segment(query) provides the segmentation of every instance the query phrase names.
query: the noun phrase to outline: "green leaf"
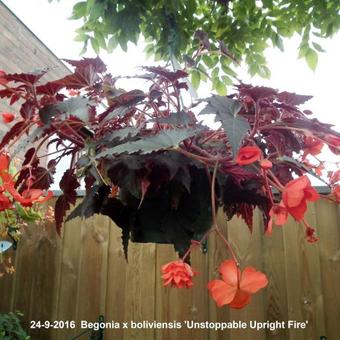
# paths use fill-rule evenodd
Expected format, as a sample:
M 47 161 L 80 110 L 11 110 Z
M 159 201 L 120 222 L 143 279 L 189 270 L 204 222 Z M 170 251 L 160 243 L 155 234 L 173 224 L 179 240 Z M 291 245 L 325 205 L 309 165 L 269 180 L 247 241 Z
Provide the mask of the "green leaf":
M 221 121 L 222 126 L 226 133 L 230 144 L 232 148 L 233 155 L 236 156 L 242 140 L 250 128 L 248 121 L 243 117 L 238 115 L 239 112 L 242 106 L 243 105 L 239 102 L 230 98 L 213 95 L 213 96 L 207 99 L 208 104 L 206 106 L 199 114 L 215 114 L 215 121 Z
M 96 0 L 87 0 L 86 3 L 86 14 L 84 15 L 89 15 L 94 6 L 96 2 Z
M 73 40 L 77 42 L 85 42 L 89 37 L 85 34 L 78 34 Z
M 221 67 L 223 72 L 227 74 L 228 74 L 233 77 L 237 77 L 237 75 L 235 71 L 230 68 L 230 67 L 224 64 L 222 64 Z
M 98 31 L 96 32 L 95 33 L 95 38 L 98 43 L 100 48 L 106 49 L 107 45 L 106 47 L 106 42 L 103 34 L 101 34 L 103 33 Z
M 26 222 L 34 222 L 42 218 L 42 215 L 31 208 L 30 209 L 26 208 L 23 208 L 20 204 L 16 204 L 16 211 L 22 220 Z
M 315 42 L 312 42 L 313 47 L 319 52 L 326 52 L 322 47 L 321 45 Z
M 202 58 L 203 61 L 208 68 L 212 68 L 215 67 L 218 61 L 218 59 L 208 55 L 203 55 Z
M 269 79 L 271 75 L 270 69 L 266 66 L 264 65 L 260 65 L 262 66 L 259 66 L 258 70 L 258 74 L 262 77 L 266 79 Z
M 310 67 L 314 72 L 317 66 L 318 61 L 318 57 L 317 52 L 310 48 L 307 53 L 306 52 L 305 58 L 309 67 Z
M 109 155 L 127 153 L 129 154 L 138 152 L 142 154 L 147 154 L 156 151 L 164 149 L 168 149 L 177 147 L 182 141 L 197 134 L 197 129 L 175 129 L 173 130 L 163 130 L 156 135 L 148 137 L 135 141 L 130 141 L 108 149 L 99 153 L 96 158 L 104 157 Z
M 99 53 L 100 48 L 99 43 L 96 39 L 92 37 L 91 40 L 91 45 L 95 53 L 98 55 Z
M 74 5 L 73 7 L 71 19 L 72 19 L 76 20 L 81 18 L 85 16 L 86 14 L 86 9 L 87 5 L 85 1 L 81 2 L 79 2 Z
M 223 83 L 218 77 L 213 79 L 213 87 L 220 96 L 225 96 L 227 93 L 226 87 L 224 83 Z
M 200 72 L 196 70 L 193 70 L 191 74 L 191 82 L 194 88 L 197 89 L 198 89 L 200 82 L 201 78 L 200 76 Z
M 108 41 L 107 48 L 109 53 L 112 53 L 115 48 L 117 47 L 118 43 L 118 41 L 115 36 L 112 36 Z

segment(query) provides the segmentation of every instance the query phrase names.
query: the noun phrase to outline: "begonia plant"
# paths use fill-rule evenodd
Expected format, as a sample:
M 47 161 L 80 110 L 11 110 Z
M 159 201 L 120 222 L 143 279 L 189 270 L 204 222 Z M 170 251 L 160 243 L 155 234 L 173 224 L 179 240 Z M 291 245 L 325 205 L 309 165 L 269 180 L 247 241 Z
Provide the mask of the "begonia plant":
M 1 165 L 3 205 L 9 197 L 25 207 L 41 203 L 50 197 L 49 190 L 54 180 L 57 165 L 69 155 L 69 161 L 59 184 L 62 193 L 55 201 L 55 221 L 58 234 L 62 229 L 63 222 L 79 217 L 88 218 L 97 213 L 110 217 L 121 230 L 124 251 L 127 258 L 129 241 L 173 244 L 180 258 L 161 267 L 165 285 L 190 288 L 197 273 L 190 265 L 190 253 L 201 246 L 213 231 L 221 238 L 230 252 L 231 258 L 220 265 L 221 280 L 213 280 L 207 285 L 212 297 L 219 306 L 226 305 L 235 308 L 241 308 L 249 303 L 251 294 L 266 286 L 268 281 L 265 275 L 250 267 L 243 269 L 227 238 L 218 226 L 216 215 L 218 208 L 223 209 L 226 220 L 236 215 L 243 218 L 248 228 L 238 232 L 251 232 L 253 212 L 256 207 L 262 212 L 264 237 L 269 237 L 274 224 L 284 226 L 289 215 L 300 223 L 305 232 L 307 242 L 315 243 L 319 238 L 304 217 L 308 204 L 321 198 L 340 203 L 340 170 L 326 173 L 325 165 L 317 156 L 325 145 L 336 155 L 340 155 L 340 133 L 311 116 L 311 111 L 299 107 L 312 97 L 265 87 L 252 86 L 239 82 L 235 85 L 235 92 L 227 96 L 212 95 L 186 104 L 182 97 L 188 88 L 186 70 L 174 71 L 160 67 L 144 67 L 138 75 L 126 79 L 133 84 L 136 78 L 143 80 L 148 88 L 125 91 L 116 86 L 121 77 L 113 77 L 99 57 L 67 62 L 74 67 L 74 72 L 60 79 L 45 83 L 41 81 L 46 71 L 29 74 L 9 74 L 0 71 L 0 97 L 11 105 L 18 102 L 21 110 L 3 113 L 3 121 L 9 126 L 0 143 L 1 158 L 7 162 L 22 153 L 22 162 L 16 174 L 8 175 L 7 166 Z M 315 176 L 328 185 L 329 194 L 320 194 L 311 184 L 310 176 Z M 85 187 L 85 196 L 77 207 L 73 209 L 83 179 Z M 215 116 L 216 128 L 206 125 L 204 118 L 207 114 Z

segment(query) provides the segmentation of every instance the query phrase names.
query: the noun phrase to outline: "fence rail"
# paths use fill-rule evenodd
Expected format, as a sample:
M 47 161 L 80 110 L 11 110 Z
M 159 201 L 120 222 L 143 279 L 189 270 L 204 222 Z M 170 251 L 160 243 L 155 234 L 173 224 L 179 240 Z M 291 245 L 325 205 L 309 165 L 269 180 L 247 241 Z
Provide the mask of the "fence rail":
M 340 339 L 340 210 L 336 205 L 325 202 L 318 202 L 310 207 L 307 218 L 312 225 L 316 226 L 320 241 L 314 245 L 305 242 L 303 228 L 292 221 L 282 228 L 275 228 L 272 237 L 264 237 L 260 214 L 256 213 L 254 219 L 254 230 L 251 235 L 243 222 L 236 218 L 229 222 L 219 215 L 220 226 L 228 236 L 243 266 L 250 264 L 268 275 L 270 282 L 269 287 L 254 295 L 250 305 L 240 311 L 227 308 L 217 308 L 213 300 L 209 298 L 206 286 L 208 279 L 216 277 L 216 271 L 220 262 L 229 256 L 221 241 L 211 234 L 208 243 L 208 251 L 205 255 L 198 251 L 193 254 L 192 264 L 201 274 L 195 278 L 195 285 L 191 290 L 163 289 L 159 270 L 161 265 L 176 258 L 172 246 L 147 244 L 131 244 L 129 252 L 129 264 L 125 262 L 121 244 L 120 230 L 105 217 L 99 216 L 83 221 L 76 219 L 66 224 L 62 238 L 57 237 L 53 225 L 28 227 L 15 254 L 16 274 L 0 279 L 0 313 L 18 309 L 25 314 L 24 326 L 29 329 L 31 321 L 51 321 L 56 320 L 75 321 L 77 328 L 43 329 L 30 329 L 32 339 L 60 340 L 71 339 L 85 330 L 79 327 L 81 321 L 96 322 L 99 315 L 104 315 L 106 321 L 122 323 L 133 321 L 181 322 L 183 327 L 179 329 L 105 329 L 105 339 L 133 340 L 167 340 L 284 339 Z M 307 329 L 279 329 L 275 330 L 231 329 L 222 332 L 210 329 L 189 329 L 183 325 L 185 320 L 221 322 L 236 321 L 248 322 L 254 321 L 308 321 Z

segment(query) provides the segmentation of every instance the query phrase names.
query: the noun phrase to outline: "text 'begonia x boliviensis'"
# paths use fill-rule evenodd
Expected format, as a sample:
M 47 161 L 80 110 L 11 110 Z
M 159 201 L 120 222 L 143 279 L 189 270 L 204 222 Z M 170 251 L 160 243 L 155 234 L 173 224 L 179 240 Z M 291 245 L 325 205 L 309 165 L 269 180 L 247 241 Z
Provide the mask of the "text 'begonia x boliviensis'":
M 189 264 L 181 260 L 173 261 L 169 263 L 164 265 L 161 269 L 162 275 L 164 282 L 164 286 L 171 285 L 172 287 L 183 288 L 189 288 L 193 286 L 193 277 L 198 274 L 193 270 Z
M 212 297 L 220 308 L 221 306 L 228 305 L 232 308 L 242 308 L 251 302 L 251 295 L 257 292 L 261 289 L 267 286 L 268 282 L 266 275 L 261 272 L 256 271 L 256 269 L 252 267 L 247 267 L 241 272 L 234 260 L 226 260 L 220 265 L 219 270 L 222 280 L 213 280 L 208 283 L 208 288 Z

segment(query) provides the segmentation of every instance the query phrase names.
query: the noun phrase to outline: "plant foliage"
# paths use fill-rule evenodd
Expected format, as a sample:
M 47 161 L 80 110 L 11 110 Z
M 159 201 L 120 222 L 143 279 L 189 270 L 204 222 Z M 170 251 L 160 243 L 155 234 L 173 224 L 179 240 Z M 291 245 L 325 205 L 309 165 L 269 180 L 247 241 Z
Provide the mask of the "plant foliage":
M 59 184 L 63 194 L 55 201 L 55 220 L 59 233 L 66 215 L 76 202 L 76 190 L 84 178 L 87 192 L 82 202 L 68 215 L 68 220 L 77 217 L 87 218 L 95 214 L 102 214 L 110 217 L 122 231 L 122 238 L 126 256 L 129 241 L 142 242 L 172 243 L 181 256 L 185 254 L 193 240 L 200 241 L 213 223 L 213 217 L 218 207 L 223 207 L 226 217 L 241 216 L 252 231 L 252 216 L 255 206 L 260 209 L 264 217 L 264 231 L 270 233 L 272 222 L 280 214 L 303 215 L 306 202 L 316 198 L 304 174 L 322 175 L 322 161 L 312 163 L 306 157 L 315 157 L 326 144 L 334 154 L 339 155 L 340 134 L 329 125 L 310 117 L 310 112 L 298 107 L 311 97 L 239 83 L 235 87 L 235 93 L 228 96 L 215 95 L 188 105 L 183 104 L 181 95 L 187 91 L 186 80 L 188 74 L 181 70 L 174 71 L 159 67 L 145 68 L 137 77 L 145 80 L 150 86 L 145 90 L 125 91 L 116 87 L 117 78 L 113 78 L 99 58 L 85 58 L 79 61 L 67 61 L 75 68 L 72 74 L 45 84 L 41 83 L 38 75 L 24 74 L 2 74 L 0 96 L 13 103 L 20 99 L 21 108 L 1 141 L 1 154 L 5 157 L 27 137 L 31 140 L 24 145 L 25 157 L 15 176 L 8 180 L 5 166 L 0 173 L 5 183 L 4 189 L 22 204 L 41 203 L 41 198 L 31 198 L 36 189 L 41 193 L 49 189 L 54 180 L 56 166 L 66 155 L 70 155 L 70 161 Z M 339 202 L 337 173 L 329 173 L 330 199 Z M 199 119 L 211 114 L 220 125 L 215 130 Z M 39 162 L 49 152 L 44 148 L 47 143 L 53 147 L 47 167 Z M 300 200 L 295 207 L 290 204 L 292 192 L 297 193 Z M 273 187 L 282 193 L 283 201 L 272 195 Z M 297 176 L 301 182 L 293 182 Z

